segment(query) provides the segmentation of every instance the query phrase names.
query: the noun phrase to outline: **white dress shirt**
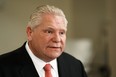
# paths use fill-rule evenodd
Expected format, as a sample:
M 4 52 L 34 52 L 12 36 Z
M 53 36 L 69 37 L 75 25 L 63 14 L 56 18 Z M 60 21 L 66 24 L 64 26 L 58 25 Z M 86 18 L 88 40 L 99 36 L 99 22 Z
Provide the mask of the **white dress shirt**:
M 28 53 L 32 60 L 37 72 L 40 77 L 45 77 L 45 73 L 43 67 L 46 65 L 44 64 L 48 64 L 34 55 L 28 45 L 28 41 L 25 46 L 26 49 Z M 55 59 L 47 63 L 52 64 L 51 65 L 52 67 L 51 72 L 53 77 L 59 77 L 58 73 L 57 60 Z

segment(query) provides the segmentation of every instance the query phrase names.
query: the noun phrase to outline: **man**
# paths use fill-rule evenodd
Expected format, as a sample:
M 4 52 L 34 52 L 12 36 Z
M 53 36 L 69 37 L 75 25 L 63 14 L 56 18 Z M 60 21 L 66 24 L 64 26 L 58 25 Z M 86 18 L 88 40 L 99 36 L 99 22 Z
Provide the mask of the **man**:
M 87 77 L 83 66 L 81 62 L 70 55 L 64 52 L 63 52 L 65 48 L 66 35 L 67 29 L 67 21 L 64 14 L 61 9 L 54 7 L 55 6 L 43 5 L 45 6 L 37 7 L 37 8 L 32 14 L 30 18 L 30 20 L 27 26 L 26 31 L 28 40 L 27 41 L 23 46 L 18 49 L 14 50 L 14 51 L 0 56 L 0 77 L 46 77 L 46 70 L 45 72 L 44 67 L 46 64 L 50 64 L 51 72 L 52 77 Z

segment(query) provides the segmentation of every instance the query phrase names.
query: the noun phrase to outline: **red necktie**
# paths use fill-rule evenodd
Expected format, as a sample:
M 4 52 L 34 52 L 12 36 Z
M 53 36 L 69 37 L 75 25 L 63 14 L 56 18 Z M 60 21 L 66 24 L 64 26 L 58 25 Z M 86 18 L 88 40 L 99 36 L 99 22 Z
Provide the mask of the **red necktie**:
M 45 73 L 45 77 L 52 77 L 51 70 L 51 65 L 50 64 L 46 64 L 44 67 Z

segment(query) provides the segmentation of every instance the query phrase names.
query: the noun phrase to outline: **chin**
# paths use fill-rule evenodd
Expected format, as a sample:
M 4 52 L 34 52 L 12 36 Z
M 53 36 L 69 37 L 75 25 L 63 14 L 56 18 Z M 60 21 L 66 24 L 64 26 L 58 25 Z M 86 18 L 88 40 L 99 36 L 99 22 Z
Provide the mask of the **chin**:
M 62 54 L 61 50 L 60 52 L 54 54 L 53 56 L 57 58 L 58 57 Z

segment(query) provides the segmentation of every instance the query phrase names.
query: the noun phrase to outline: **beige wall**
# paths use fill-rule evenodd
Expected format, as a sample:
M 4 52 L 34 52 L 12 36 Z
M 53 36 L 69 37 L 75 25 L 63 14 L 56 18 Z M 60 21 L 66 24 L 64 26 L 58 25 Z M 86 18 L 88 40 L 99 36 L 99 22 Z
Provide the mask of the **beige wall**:
M 110 77 L 116 77 L 116 59 L 115 61 L 116 57 L 116 0 L 107 0 L 108 9 L 107 16 L 108 20 L 109 18 L 109 64 L 111 68 L 111 74 L 112 76 Z
M 2 0 L 5 1 L 3 5 L 2 4 L 2 8 L 0 4 L 0 54 L 5 53 L 15 49 L 23 44 L 26 40 L 26 35 L 25 30 L 28 19 L 31 13 L 36 6 L 45 4 L 54 5 L 62 9 L 66 15 L 67 18 L 69 22 L 68 27 L 68 31 L 67 35 L 68 39 L 78 39 L 85 38 L 92 39 L 93 43 L 93 52 L 95 53 L 94 62 L 95 66 L 99 67 L 104 64 L 106 63 L 104 53 L 106 52 L 105 49 L 107 50 L 109 54 L 108 53 L 109 61 L 108 65 L 109 64 L 112 70 L 112 77 L 116 77 L 115 68 L 116 66 L 114 58 L 115 60 L 115 55 L 116 45 L 115 41 L 116 35 L 115 37 L 116 19 L 116 9 L 115 11 L 116 4 L 115 6 L 116 1 L 112 0 L 70 0 Z M 104 36 L 104 28 L 108 27 L 106 26 L 110 27 L 108 29 L 108 35 L 109 36 Z M 109 50 L 106 48 L 105 47 L 105 43 L 108 42 L 109 44 Z M 106 39 L 107 37 L 109 38 L 108 41 Z M 110 21 L 110 25 L 109 23 Z

